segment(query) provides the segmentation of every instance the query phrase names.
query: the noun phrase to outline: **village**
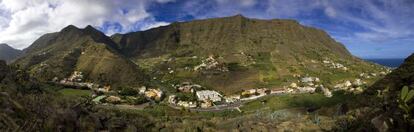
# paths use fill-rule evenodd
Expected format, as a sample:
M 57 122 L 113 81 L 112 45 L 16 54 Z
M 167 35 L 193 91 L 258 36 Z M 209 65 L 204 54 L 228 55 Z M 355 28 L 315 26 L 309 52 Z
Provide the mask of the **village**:
M 102 85 L 90 82 L 85 82 L 83 73 L 79 71 L 74 71 L 68 78 L 64 78 L 60 80 L 56 76 L 52 81 L 57 84 L 70 88 L 81 89 L 87 89 L 93 91 L 93 102 L 104 105 L 117 104 L 138 105 L 149 102 L 164 102 L 175 108 L 201 109 L 210 108 L 214 106 L 224 106 L 232 104 L 254 100 L 265 96 L 274 95 L 320 93 L 329 98 L 333 96 L 333 92 L 342 90 L 354 94 L 359 94 L 363 92 L 364 86 L 368 83 L 363 80 L 378 76 L 383 76 L 391 72 L 388 68 L 387 70 L 379 73 L 361 73 L 358 78 L 351 80 L 345 80 L 329 87 L 323 85 L 321 78 L 304 75 L 294 75 L 292 76 L 298 80 L 293 80 L 289 85 L 278 88 L 248 88 L 236 94 L 229 95 L 225 95 L 218 91 L 207 89 L 201 85 L 190 82 L 183 82 L 179 84 L 170 84 L 175 90 L 175 92 L 166 93 L 160 88 L 148 88 L 145 86 L 135 88 L 111 89 L 111 86 L 107 84 Z M 199 65 L 194 67 L 195 72 L 201 69 L 213 69 L 220 65 L 214 58 L 210 56 Z M 349 69 L 342 64 L 327 60 L 323 60 L 321 63 L 330 68 L 340 69 L 345 71 Z M 229 71 L 226 69 L 221 67 L 220 71 L 224 72 Z M 175 72 L 169 67 L 169 73 Z

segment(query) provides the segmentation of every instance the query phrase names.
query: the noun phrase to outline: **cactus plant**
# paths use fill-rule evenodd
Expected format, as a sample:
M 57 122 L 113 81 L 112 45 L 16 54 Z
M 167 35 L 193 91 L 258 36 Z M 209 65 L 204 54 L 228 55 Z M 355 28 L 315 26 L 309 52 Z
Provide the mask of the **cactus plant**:
M 401 91 L 399 101 L 398 99 L 399 107 L 399 108 L 403 110 L 405 112 L 404 117 L 406 119 L 411 116 L 411 111 L 414 107 L 414 104 L 408 105 L 409 102 L 413 99 L 414 95 L 414 90 L 408 90 L 410 89 L 406 86 L 404 86 Z
M 321 121 L 320 116 L 319 118 L 318 113 L 315 113 L 313 117 L 314 118 L 311 118 L 312 123 L 317 124 L 315 125 L 320 125 Z

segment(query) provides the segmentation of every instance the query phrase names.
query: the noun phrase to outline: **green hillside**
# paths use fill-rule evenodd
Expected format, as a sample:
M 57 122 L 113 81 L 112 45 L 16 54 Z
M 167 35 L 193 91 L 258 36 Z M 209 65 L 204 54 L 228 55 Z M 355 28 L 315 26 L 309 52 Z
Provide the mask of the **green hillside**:
M 114 42 L 99 31 L 90 26 L 82 29 L 72 26 L 68 26 L 61 31 L 56 33 L 46 34 L 33 43 L 31 46 L 24 50 L 24 54 L 22 58 L 18 59 L 14 64 L 18 65 L 29 70 L 32 75 L 37 78 L 44 81 L 51 81 L 54 77 L 63 78 L 67 77 L 75 71 L 79 71 L 84 73 L 86 77 L 86 81 L 117 85 L 138 85 L 143 83 L 144 76 L 141 72 L 138 66 L 126 59 L 113 48 Z
M 365 62 L 351 55 L 344 46 L 333 39 L 325 32 L 315 28 L 304 26 L 293 20 L 284 20 L 280 19 L 268 20 L 251 19 L 238 15 L 236 16 L 174 23 L 170 25 L 143 31 L 115 35 L 108 37 L 99 31 L 90 26 L 80 29 L 74 26 L 69 26 L 56 33 L 46 34 L 34 42 L 31 46 L 24 50 L 24 55 L 15 64 L 30 70 L 32 75 L 44 81 L 49 81 L 55 77 L 62 78 L 67 77 L 75 71 L 81 71 L 86 75 L 87 81 L 116 85 L 137 86 L 144 83 L 160 86 L 172 90 L 172 86 L 187 81 L 199 84 L 208 89 L 213 89 L 227 94 L 231 94 L 254 88 L 281 88 L 308 76 L 320 78 L 323 84 L 331 87 L 338 83 L 358 78 L 361 73 L 378 73 L 384 70 L 383 67 Z
M 0 44 L 0 60 L 4 60 L 9 63 L 15 60 L 22 52 L 21 50 L 15 49 L 6 44 Z
M 378 72 L 382 67 L 364 62 L 351 55 L 344 46 L 333 39 L 325 32 L 315 28 L 304 26 L 293 20 L 283 20 L 279 19 L 269 20 L 265 20 L 251 19 L 238 15 L 230 17 L 172 23 L 171 25 L 148 30 L 123 34 L 116 34 L 110 37 L 117 43 L 120 52 L 130 59 L 144 68 L 149 73 L 157 78 L 161 78 L 163 82 L 192 81 L 214 89 L 228 93 L 238 92 L 243 89 L 247 89 L 261 87 L 268 87 L 272 88 L 285 86 L 297 80 L 293 75 L 312 76 L 317 76 L 330 83 L 356 77 L 363 72 Z M 195 71 L 194 68 L 199 65 L 211 55 L 219 65 L 210 69 Z M 328 60 L 342 64 L 350 70 L 346 71 L 338 69 L 332 69 L 323 64 L 323 60 Z M 169 74 L 171 70 L 175 73 Z

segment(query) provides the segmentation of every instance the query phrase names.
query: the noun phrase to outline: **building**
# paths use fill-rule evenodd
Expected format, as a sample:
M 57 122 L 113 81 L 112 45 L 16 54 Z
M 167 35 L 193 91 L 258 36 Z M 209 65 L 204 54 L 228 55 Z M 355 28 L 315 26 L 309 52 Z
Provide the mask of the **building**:
M 99 88 L 95 91 L 103 93 L 108 93 L 110 91 L 111 87 L 110 85 L 106 85 L 102 88 Z
M 314 93 L 316 89 L 317 88 L 311 87 L 298 87 L 299 94 L 300 93 Z
M 256 95 L 257 93 L 257 89 L 248 89 L 250 90 L 245 90 L 240 94 L 244 97 L 248 97 L 249 96 Z
M 161 100 L 163 93 L 161 90 L 157 89 L 148 89 L 148 90 L 144 92 L 146 93 L 144 93 L 147 98 L 158 100 Z
M 266 88 L 259 88 L 261 89 L 257 89 L 256 92 L 260 95 L 266 95 L 271 93 L 271 91 Z
M 213 102 L 218 102 L 222 100 L 222 95 L 215 91 L 207 90 L 203 90 L 201 91 L 197 91 L 196 94 L 199 101 L 211 100 Z
M 295 83 L 292 83 L 288 86 L 292 88 L 297 88 L 299 86 Z
M 320 87 L 323 92 L 324 95 L 329 98 L 333 96 L 331 91 L 329 89 L 322 86 Z
M 230 103 L 238 101 L 242 98 L 241 97 L 240 95 L 230 95 L 232 96 L 228 96 L 224 97 L 224 98 L 226 102 L 226 103 Z
M 145 94 L 146 89 L 147 90 L 145 86 L 143 86 L 139 88 L 139 94 Z
M 305 77 L 301 79 L 301 82 L 304 83 L 309 83 L 314 81 L 312 77 Z
M 280 89 L 275 89 L 271 90 L 271 92 L 269 93 L 274 94 L 283 94 L 287 92 L 287 90 L 283 88 L 278 88 Z
M 83 78 L 83 76 L 82 72 L 74 71 L 72 75 L 68 78 L 68 81 L 75 82 L 82 82 Z
M 185 101 L 178 101 L 177 105 L 180 106 L 187 108 L 196 108 L 197 106 L 197 102 Z
M 168 98 L 168 102 L 171 104 L 176 104 L 177 102 L 177 100 L 176 95 L 170 95 Z
M 202 107 L 200 108 L 208 108 L 213 106 L 213 102 L 209 100 L 205 100 L 207 101 L 203 101 L 200 106 Z

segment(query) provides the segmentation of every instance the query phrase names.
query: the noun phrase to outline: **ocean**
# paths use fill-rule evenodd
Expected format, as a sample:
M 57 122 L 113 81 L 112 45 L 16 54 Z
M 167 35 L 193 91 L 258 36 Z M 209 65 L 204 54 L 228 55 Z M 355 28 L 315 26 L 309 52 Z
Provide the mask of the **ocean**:
M 398 59 L 365 59 L 365 60 L 379 64 L 385 66 L 393 68 L 397 68 L 398 67 L 403 63 L 405 58 L 402 58 Z

